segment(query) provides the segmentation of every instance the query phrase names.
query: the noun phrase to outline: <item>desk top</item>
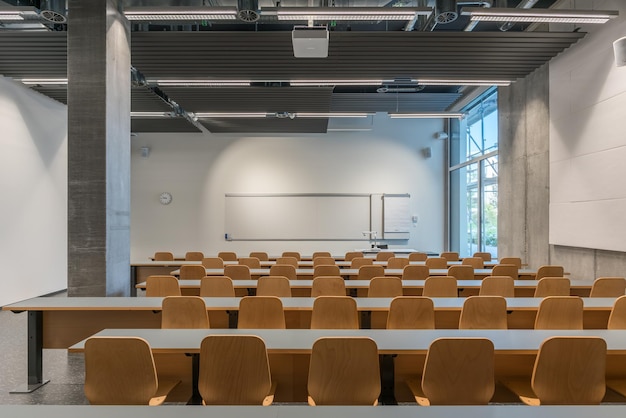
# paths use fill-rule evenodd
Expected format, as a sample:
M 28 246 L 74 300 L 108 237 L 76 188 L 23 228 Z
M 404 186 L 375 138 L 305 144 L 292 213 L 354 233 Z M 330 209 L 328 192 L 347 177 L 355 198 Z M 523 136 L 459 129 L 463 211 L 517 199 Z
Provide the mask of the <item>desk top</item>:
M 270 274 L 270 268 L 262 268 L 260 269 L 250 269 L 250 274 L 253 276 L 266 276 Z M 296 271 L 296 275 L 301 276 L 313 276 L 313 269 L 309 268 L 298 268 Z M 474 269 L 474 275 L 480 277 L 490 276 L 492 273 L 492 269 Z M 390 276 L 402 277 L 403 269 L 385 269 L 385 275 Z M 519 276 L 528 276 L 533 277 L 537 274 L 535 269 L 519 269 L 518 272 Z M 341 269 L 340 275 L 344 276 L 357 276 L 359 271 L 358 269 Z M 429 269 L 429 275 L 448 275 L 448 270 L 446 269 Z M 206 275 L 224 275 L 224 269 L 218 269 L 206 269 Z M 180 270 L 178 269 L 169 273 L 177 277 L 180 273 Z
M 179 267 L 183 265 L 200 265 L 202 261 L 193 261 L 177 260 L 179 259 L 171 261 L 132 261 L 130 266 L 137 267 L 166 267 L 170 266 L 175 267 Z M 298 262 L 299 268 L 313 268 L 313 260 L 301 260 Z M 336 260 L 334 264 L 341 268 L 348 268 L 352 265 L 350 261 Z M 276 260 L 271 260 L 269 261 L 260 261 L 261 266 L 264 268 L 268 268 L 276 264 Z M 499 263 L 496 261 L 492 261 L 488 262 L 484 262 L 485 268 L 491 268 Z M 463 261 L 448 261 L 448 266 L 461 265 Z M 388 261 L 373 261 L 373 265 L 379 265 L 386 266 Z M 425 262 L 421 261 L 410 261 L 409 265 L 425 265 Z M 240 263 L 237 261 L 223 261 L 224 265 L 236 265 Z

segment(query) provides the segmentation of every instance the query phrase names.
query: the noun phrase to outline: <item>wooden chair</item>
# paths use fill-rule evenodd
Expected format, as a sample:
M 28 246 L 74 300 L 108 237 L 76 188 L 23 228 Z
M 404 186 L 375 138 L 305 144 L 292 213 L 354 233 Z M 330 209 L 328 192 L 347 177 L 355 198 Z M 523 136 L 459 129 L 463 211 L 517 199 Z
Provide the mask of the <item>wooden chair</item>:
M 220 269 L 224 267 L 224 263 L 222 259 L 219 257 L 206 257 L 202 259 L 202 264 L 205 268 L 216 269 Z
M 269 261 L 269 256 L 267 252 L 250 252 L 249 255 L 249 257 L 253 257 L 257 258 L 261 261 Z
M 203 299 L 197 296 L 172 296 L 163 298 L 162 305 L 162 312 L 161 329 L 199 329 L 210 328 L 208 314 L 206 305 Z
M 448 268 L 448 276 L 454 277 L 458 280 L 474 280 L 474 268 L 469 265 L 453 265 Z
M 357 280 L 371 280 L 371 278 L 379 276 L 385 276 L 385 270 L 383 266 L 379 265 L 365 265 L 360 267 L 357 276 Z
M 626 295 L 620 297 L 615 300 L 608 322 L 607 329 L 626 329 Z
M 155 252 L 155 253 L 153 257 L 154 261 L 174 261 L 174 256 L 172 252 Z
M 477 258 L 482 258 L 483 260 L 488 262 L 492 260 L 492 254 L 489 252 L 475 252 L 473 255 L 474 258 L 479 257 Z
M 179 272 L 179 280 L 199 280 L 206 276 L 206 270 L 204 266 L 200 265 L 181 265 Z
M 286 257 L 282 256 L 284 257 L 278 257 L 276 260 L 276 265 L 287 264 L 285 265 L 290 265 L 297 269 L 299 266 L 299 261 L 297 258 L 293 257 Z
M 583 302 L 581 298 L 576 296 L 550 296 L 544 298 L 541 302 L 538 309 L 534 327 L 536 329 L 569 329 L 583 329 Z
M 282 276 L 286 277 L 290 280 L 297 280 L 296 268 L 292 265 L 286 264 L 275 264 L 270 267 L 270 276 Z
M 376 258 L 374 259 L 377 261 L 387 261 L 391 258 L 395 257 L 395 253 L 394 253 L 390 251 L 381 251 L 376 254 Z
M 317 251 L 312 253 L 312 259 L 314 262 L 316 258 L 321 257 L 325 257 L 332 258 L 332 256 L 330 252 L 326 251 Z
M 402 280 L 425 280 L 430 274 L 430 270 L 427 266 L 423 265 L 408 265 L 403 268 Z
M 444 258 L 449 261 L 458 261 L 460 260 L 458 252 L 452 252 L 448 251 L 450 252 L 442 252 L 440 255 L 441 258 Z
M 408 258 L 392 257 L 387 260 L 387 268 L 390 269 L 402 269 L 406 266 L 410 264 Z
M 394 297 L 403 295 L 403 291 L 402 280 L 397 277 L 387 277 L 383 276 L 381 277 L 375 277 L 370 280 L 368 291 L 368 297 Z
M 544 277 L 564 277 L 564 270 L 562 266 L 550 265 L 543 265 L 538 268 L 536 275 L 536 280 L 539 280 Z
M 508 325 L 506 305 L 506 301 L 504 297 L 498 296 L 470 296 L 464 301 L 459 320 L 459 329 L 507 329 Z
M 204 256 L 203 252 L 194 251 L 190 251 L 185 253 L 185 261 L 202 261 L 204 257 Z
M 84 355 L 85 365 L 85 375 L 84 392 L 86 397 L 91 405 L 158 405 L 163 403 L 169 393 L 181 381 L 173 380 L 158 379 L 151 348 L 147 341 L 138 337 L 91 337 L 85 343 Z
M 544 277 L 538 281 L 535 290 L 534 297 L 559 296 L 570 296 L 570 279 L 563 277 Z
M 518 267 L 513 264 L 498 264 L 493 267 L 491 275 L 496 276 L 508 276 L 515 280 L 519 279 Z
M 206 276 L 201 279 L 199 294 L 200 297 L 235 297 L 235 291 L 231 278 L 224 276 Z
M 386 329 L 435 329 L 434 305 L 430 298 L 418 296 L 398 296 L 393 299 L 390 304 L 388 315 Z
M 431 269 L 447 269 L 448 267 L 448 260 L 442 257 L 428 257 L 425 261 L 425 265 Z
M 152 275 L 147 278 L 146 283 L 146 297 L 180 296 L 181 292 L 178 280 L 176 277 L 168 275 Z
M 425 281 L 422 295 L 428 297 L 458 297 L 458 292 L 457 282 L 456 278 L 449 276 L 430 276 Z
M 320 276 L 313 279 L 311 291 L 311 297 L 326 296 L 346 296 L 346 291 L 345 282 L 343 278 L 339 276 Z
M 236 252 L 232 252 L 222 251 L 216 255 L 224 261 L 237 261 L 238 259 Z
M 286 329 L 283 306 L 281 300 L 275 296 L 245 296 L 240 299 L 239 307 L 238 326 L 239 329 Z
M 286 276 L 265 276 L 258 279 L 257 285 L 256 296 L 261 296 L 291 297 L 292 293 L 289 280 Z
M 336 265 L 318 265 L 314 267 L 313 272 L 313 278 L 315 278 L 319 276 L 340 276 L 340 268 Z
M 626 279 L 623 277 L 601 277 L 594 280 L 590 292 L 590 297 L 619 297 L 625 295 L 626 291 Z
M 353 269 L 358 269 L 362 266 L 367 265 L 373 265 L 374 259 L 372 258 L 360 257 L 356 257 L 351 260 L 350 268 Z
M 359 329 L 359 320 L 356 302 L 353 297 L 343 296 L 320 296 L 315 298 L 313 305 L 311 317 L 311 329 Z
M 471 266 L 475 269 L 483 269 L 484 267 L 484 259 L 480 257 L 469 257 L 467 258 L 463 258 L 462 261 L 462 265 L 467 265 Z
M 518 269 L 522 269 L 522 262 L 521 258 L 517 257 L 504 257 L 499 259 L 499 264 L 511 264 L 515 265 Z
M 203 339 L 200 348 L 198 388 L 205 405 L 270 405 L 273 401 L 276 385 L 272 381 L 268 357 L 265 343 L 260 337 L 251 335 L 209 335 Z
M 242 257 L 238 260 L 238 264 L 247 266 L 251 269 L 257 269 L 261 268 L 261 264 L 259 259 L 255 257 Z
M 301 254 L 298 252 L 290 251 L 286 251 L 282 253 L 282 257 L 291 257 L 296 258 L 297 262 L 301 260 Z
M 333 257 L 329 257 L 319 256 L 313 259 L 313 266 L 315 267 L 321 265 L 336 265 L 336 261 Z
M 233 280 L 251 280 L 250 268 L 245 265 L 231 265 L 224 265 L 224 276 L 230 277 Z
M 439 338 L 432 342 L 427 353 L 422 375 L 420 379 L 408 379 L 407 384 L 413 393 L 417 403 L 424 406 L 433 405 L 487 405 L 495 392 L 494 363 L 494 345 L 490 340 L 483 338 Z
M 427 261 L 425 260 L 429 257 L 428 256 L 426 253 L 420 252 L 411 252 L 413 253 L 409 253 L 408 258 L 410 262 L 413 261 Z
M 360 257 L 358 258 L 362 258 L 364 254 L 362 252 L 358 251 L 349 251 L 345 253 L 344 260 L 347 261 L 351 261 L 355 258 Z
M 381 384 L 377 345 L 372 339 L 365 337 L 326 337 L 316 340 L 312 347 L 307 386 L 308 392 L 308 401 L 310 405 L 376 405 L 381 391 Z
M 606 343 L 600 337 L 562 336 L 547 338 L 540 346 L 535 362 L 531 379 L 511 378 L 502 379 L 502 383 L 519 396 L 520 400 L 529 405 L 586 405 L 599 404 L 605 395 Z
M 479 296 L 499 296 L 507 298 L 510 297 L 515 297 L 514 279 L 509 276 L 489 276 L 482 280 L 479 292 Z

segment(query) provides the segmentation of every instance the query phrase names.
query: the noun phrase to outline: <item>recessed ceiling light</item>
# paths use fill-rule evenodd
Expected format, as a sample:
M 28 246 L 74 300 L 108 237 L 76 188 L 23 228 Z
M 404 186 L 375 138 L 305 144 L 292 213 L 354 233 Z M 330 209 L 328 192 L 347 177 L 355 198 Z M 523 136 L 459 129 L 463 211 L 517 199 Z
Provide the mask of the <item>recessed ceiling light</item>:
M 470 16 L 470 20 L 475 21 L 521 22 L 560 23 L 585 23 L 602 24 L 619 15 L 618 11 L 585 10 L 545 9 L 501 8 L 465 7 L 461 9 L 461 14 Z

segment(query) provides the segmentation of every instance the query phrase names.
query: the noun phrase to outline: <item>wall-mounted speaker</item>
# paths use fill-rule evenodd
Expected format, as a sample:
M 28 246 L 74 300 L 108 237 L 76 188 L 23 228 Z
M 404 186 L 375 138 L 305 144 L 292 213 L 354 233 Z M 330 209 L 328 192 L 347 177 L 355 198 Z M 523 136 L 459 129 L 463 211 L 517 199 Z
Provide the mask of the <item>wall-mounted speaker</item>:
M 621 37 L 623 38 L 618 39 L 613 43 L 615 62 L 618 67 L 626 66 L 626 37 Z
M 424 158 L 428 158 L 427 159 L 432 157 L 432 151 L 431 147 L 426 147 L 421 149 L 422 153 L 422 154 Z
M 326 26 L 294 26 L 292 33 L 292 41 L 294 57 L 299 58 L 325 58 L 328 56 L 329 34 Z

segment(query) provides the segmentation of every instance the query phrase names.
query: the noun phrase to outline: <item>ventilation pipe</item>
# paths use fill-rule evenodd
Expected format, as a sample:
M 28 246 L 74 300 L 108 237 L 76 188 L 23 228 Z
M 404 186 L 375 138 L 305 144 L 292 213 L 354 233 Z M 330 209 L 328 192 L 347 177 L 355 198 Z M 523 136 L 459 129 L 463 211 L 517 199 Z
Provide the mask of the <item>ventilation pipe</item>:
M 237 3 L 238 12 L 237 15 L 238 19 L 244 22 L 252 23 L 258 21 L 260 17 L 260 11 L 259 7 L 258 0 L 238 0 Z
M 539 0 L 523 0 L 517 7 L 517 8 L 528 9 L 532 8 L 538 1 Z M 498 28 L 502 31 L 507 31 L 513 27 L 515 23 L 511 22 L 503 22 Z
M 67 15 L 66 0 L 42 0 L 40 6 L 40 18 L 48 23 L 55 24 L 63 24 L 67 23 Z
M 450 23 L 454 21 L 458 18 L 457 5 L 457 0 L 436 0 L 435 11 L 435 23 L 440 24 L 446 24 Z

